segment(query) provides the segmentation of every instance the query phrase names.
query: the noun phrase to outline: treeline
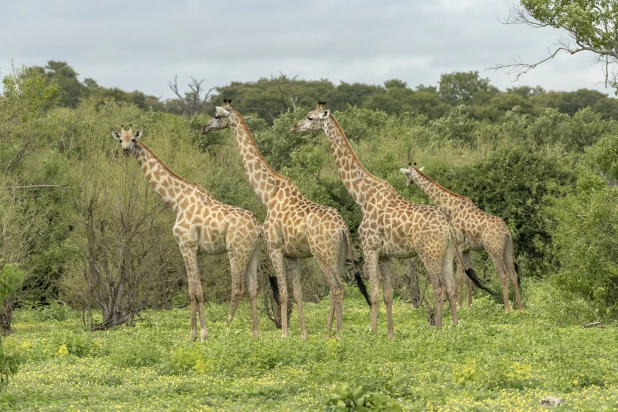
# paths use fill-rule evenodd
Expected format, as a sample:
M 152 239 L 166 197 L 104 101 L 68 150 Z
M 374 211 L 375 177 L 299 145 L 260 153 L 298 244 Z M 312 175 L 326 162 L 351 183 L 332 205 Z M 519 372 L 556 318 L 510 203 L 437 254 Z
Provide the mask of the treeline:
M 451 190 L 466 195 L 486 211 L 504 217 L 514 236 L 517 260 L 524 283 L 524 303 L 527 293 L 541 293 L 556 302 L 556 322 L 618 315 L 618 233 L 617 188 L 618 127 L 615 99 L 590 90 L 567 93 L 522 88 L 501 92 L 474 73 L 443 74 L 439 88 L 419 87 L 413 90 L 397 80 L 386 82 L 385 87 L 290 79 L 284 76 L 217 88 L 218 94 L 234 99 L 232 105 L 246 117 L 262 153 L 274 168 L 292 179 L 309 199 L 338 208 L 354 235 L 362 217 L 339 178 L 326 139 L 320 134 L 291 134 L 288 129 L 319 99 L 328 102 L 367 170 L 392 184 L 403 196 L 421 204 L 429 201 L 417 188 L 404 189 L 405 177 L 398 171 L 412 160 L 425 167 L 427 174 Z M 0 260 L 4 276 L 17 276 L 16 266 L 25 275 L 19 290 L 6 299 L 0 315 L 0 325 L 8 332 L 13 306 L 38 307 L 63 302 L 96 318 L 89 323 L 102 323 L 111 317 L 129 319 L 141 310 L 187 305 L 187 292 L 183 261 L 171 232 L 175 217 L 151 188 L 132 158 L 124 159 L 109 132 L 128 122 L 144 131 L 143 141 L 175 172 L 206 187 L 218 200 L 251 210 L 262 221 L 266 212 L 249 186 L 234 141 L 228 130 L 201 136 L 199 130 L 220 98 L 200 90 L 200 99 L 161 101 L 147 96 L 101 88 L 93 81 L 78 82 L 76 73 L 65 64 L 50 62 L 48 68 L 28 68 L 5 75 L 0 103 Z M 225 301 L 230 297 L 230 276 L 226 257 L 204 257 L 200 262 L 206 300 Z M 312 259 L 303 262 L 303 286 L 306 299 L 318 299 L 329 291 Z M 483 254 L 475 254 L 475 266 L 483 279 L 498 286 L 494 268 Z M 394 264 L 396 295 L 407 300 L 405 266 Z M 268 259 L 261 260 L 262 283 L 268 268 Z M 187 111 L 191 104 L 202 105 L 197 111 Z
M 223 97 L 233 99 L 235 108 L 253 120 L 253 128 L 260 130 L 271 125 L 281 113 L 299 109 L 310 110 L 319 99 L 327 101 L 331 110 L 343 111 L 350 107 L 378 110 L 395 115 L 407 113 L 427 116 L 428 119 L 437 119 L 464 105 L 463 111 L 476 120 L 499 122 L 506 113 L 514 109 L 520 113 L 536 117 L 549 107 L 572 117 L 578 110 L 589 107 L 605 119 L 618 120 L 618 100 L 595 90 L 581 89 L 574 92 L 547 91 L 540 87 L 518 86 L 501 91 L 476 72 L 456 72 L 441 75 L 438 85 L 411 87 L 401 80 L 391 79 L 380 85 L 341 82 L 336 85 L 328 80 L 302 80 L 282 74 L 268 78 L 262 78 L 254 82 L 233 82 L 228 85 L 209 85 L 193 77 L 185 86 L 179 85 L 177 79 L 170 79 L 168 86 L 177 97 L 165 100 L 136 91 L 128 92 L 115 88 L 101 87 L 94 79 L 86 78 L 82 83 L 78 78 L 78 73 L 65 62 L 49 61 L 46 66 L 35 66 L 28 69 L 56 82 L 61 92 L 59 104 L 64 107 L 75 108 L 83 99 L 93 98 L 100 101 L 107 99 L 133 104 L 142 109 L 192 116 L 199 113 L 211 113 Z

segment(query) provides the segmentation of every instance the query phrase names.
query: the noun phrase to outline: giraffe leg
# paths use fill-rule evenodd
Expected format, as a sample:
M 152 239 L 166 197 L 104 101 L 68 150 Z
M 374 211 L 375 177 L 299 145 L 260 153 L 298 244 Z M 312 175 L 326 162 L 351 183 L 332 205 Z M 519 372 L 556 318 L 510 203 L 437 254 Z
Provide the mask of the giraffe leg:
M 288 296 L 286 272 L 282 249 L 269 249 L 269 255 L 277 278 L 279 293 L 281 316 L 282 338 L 288 338 L 288 325 L 287 312 Z
M 203 342 L 208 336 L 205 321 L 205 316 L 203 304 L 203 292 L 197 264 L 197 245 L 192 245 L 181 246 L 181 251 L 184 259 L 188 278 L 189 294 L 191 305 L 191 332 L 190 336 L 192 341 L 197 340 L 197 325 L 196 312 L 199 310 L 201 334 L 201 341 Z
M 377 333 L 378 302 L 379 300 L 379 281 L 378 270 L 379 252 L 376 250 L 365 250 L 364 253 L 365 269 L 368 275 L 370 284 L 371 317 L 371 327 L 374 333 Z
M 519 289 L 519 276 L 515 268 L 514 259 L 514 253 L 512 240 L 510 236 L 507 236 L 505 243 L 505 247 L 503 255 L 504 257 L 506 269 L 509 275 L 510 280 L 514 288 L 516 300 L 517 308 L 519 311 L 523 311 L 523 307 Z
M 252 334 L 254 338 L 258 338 L 259 335 L 258 330 L 258 322 L 257 299 L 257 290 L 258 286 L 257 273 L 257 269 L 259 261 L 260 247 L 260 243 L 258 241 L 246 270 L 245 275 L 251 305 L 252 319 Z
M 466 282 L 467 286 L 467 297 L 468 309 L 472 306 L 473 295 L 472 297 L 473 291 L 472 281 L 469 277 L 465 276 L 464 278 Z M 462 252 L 463 265 L 467 268 L 472 268 L 472 262 L 470 252 L 470 250 L 466 250 Z
M 293 296 L 297 306 L 299 314 L 299 322 L 301 330 L 301 338 L 306 341 L 307 338 L 307 333 L 304 314 L 303 309 L 301 280 L 300 279 L 301 272 L 300 269 L 300 263 L 298 259 L 292 259 L 288 258 L 286 259 L 288 270 L 290 271 L 292 278 L 292 286 Z
M 232 284 L 231 298 L 229 311 L 227 319 L 227 324 L 231 323 L 238 305 L 244 292 L 243 287 L 244 280 L 243 275 L 246 270 L 250 256 L 246 256 L 245 254 L 235 253 L 231 251 L 229 252 L 229 258 L 231 270 Z
M 455 253 L 456 269 L 456 289 L 457 301 L 460 309 L 463 305 L 464 286 L 467 277 L 464 272 L 465 266 L 460 256 L 462 256 L 462 253 L 460 249 L 459 253 Z
M 508 289 L 509 279 L 507 271 L 506 272 L 505 262 L 501 253 L 492 251 L 493 252 L 488 251 L 489 254 L 497 270 L 499 276 L 502 289 L 503 293 L 504 307 L 505 313 L 509 313 L 511 309 L 508 294 Z
M 387 318 L 388 338 L 393 340 L 394 336 L 394 331 L 392 315 L 392 307 L 393 291 L 391 279 L 391 273 L 390 260 L 386 259 L 379 260 L 379 268 L 382 275 L 384 300 L 386 308 Z
M 457 309 L 455 285 L 453 274 L 453 259 L 456 254 L 455 251 L 456 245 L 454 241 L 449 241 L 443 255 L 442 260 L 441 280 L 448 299 L 451 312 L 452 322 L 454 326 L 458 325 Z M 462 263 L 458 258 L 458 263 Z
M 426 268 L 428 277 L 432 285 L 434 294 L 435 310 L 435 325 L 437 329 L 442 329 L 442 318 L 444 298 L 444 291 L 442 281 L 442 263 L 428 255 L 419 253 L 420 256 Z
M 329 316 L 327 326 L 327 337 L 331 337 L 333 319 L 337 316 L 337 330 L 341 330 L 342 320 L 342 302 L 344 290 L 338 271 L 342 270 L 345 262 L 345 255 L 337 257 L 330 251 L 327 253 L 323 251 L 319 252 L 312 247 L 312 251 L 324 275 L 330 290 L 330 305 Z

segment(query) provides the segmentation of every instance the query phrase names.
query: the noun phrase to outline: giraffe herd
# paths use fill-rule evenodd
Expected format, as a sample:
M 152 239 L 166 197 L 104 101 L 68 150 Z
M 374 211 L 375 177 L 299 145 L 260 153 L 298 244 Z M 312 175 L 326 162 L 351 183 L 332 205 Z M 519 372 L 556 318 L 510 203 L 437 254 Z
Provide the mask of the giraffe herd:
M 185 261 L 191 307 L 191 340 L 197 340 L 197 312 L 200 320 L 201 342 L 207 338 L 202 288 L 197 261 L 198 252 L 210 255 L 228 254 L 231 269 L 232 293 L 227 323 L 231 322 L 246 285 L 251 304 L 253 337 L 258 337 L 257 301 L 257 267 L 262 237 L 275 272 L 281 312 L 282 337 L 288 337 L 287 304 L 288 300 L 287 273 L 292 277 L 292 292 L 298 311 L 302 339 L 308 338 L 302 304 L 300 258 L 315 257 L 330 289 L 330 308 L 326 334 L 330 338 L 333 320 L 338 332 L 342 327 L 342 310 L 345 291 L 341 276 L 347 260 L 353 264 L 357 281 L 370 306 L 372 331 L 377 334 L 380 274 L 382 279 L 383 297 L 386 306 L 388 339 L 395 337 L 392 315 L 393 292 L 390 263 L 391 258 L 411 258 L 418 255 L 425 267 L 434 293 L 436 327 L 441 329 L 444 297 L 448 299 L 453 325 L 457 325 L 457 296 L 461 307 L 463 291 L 457 292 L 453 270 L 453 260 L 457 265 L 457 283 L 461 286 L 468 275 L 468 305 L 471 305 L 471 282 L 486 290 L 471 268 L 470 250 L 485 249 L 495 264 L 502 285 L 505 311 L 509 311 L 508 282 L 513 284 L 518 309 L 523 311 L 514 264 L 512 236 L 501 218 L 484 213 L 467 198 L 448 191 L 413 166 L 400 170 L 407 175 L 407 187 L 413 180 L 437 206 L 415 204 L 401 197 L 390 184 L 370 174 L 359 161 L 338 122 L 322 102 L 292 127 L 291 132 L 323 131 L 330 143 L 340 178 L 364 216 L 358 230 L 370 290 L 367 294 L 358 271 L 347 224 L 335 208 L 314 203 L 303 196 L 291 180 L 273 170 L 263 157 L 242 116 L 230 106 L 231 100 L 225 99 L 223 107 L 216 107 L 214 117 L 200 129 L 202 134 L 227 128 L 233 132 L 250 185 L 268 211 L 262 226 L 250 211 L 216 201 L 201 185 L 184 179 L 173 172 L 139 139 L 143 133 L 122 127 L 120 133 L 113 131 L 112 136 L 121 142 L 124 156 L 133 155 L 150 184 L 172 208 L 177 215 L 173 233 Z

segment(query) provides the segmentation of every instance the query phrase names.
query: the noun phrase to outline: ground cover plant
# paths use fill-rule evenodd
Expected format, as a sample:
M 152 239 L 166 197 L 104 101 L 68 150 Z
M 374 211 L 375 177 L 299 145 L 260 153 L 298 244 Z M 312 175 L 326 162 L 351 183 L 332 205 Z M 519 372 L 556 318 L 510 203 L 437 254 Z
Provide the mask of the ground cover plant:
M 583 328 L 577 324 L 557 324 L 562 312 L 552 302 L 552 292 L 540 283 L 526 282 L 524 286 L 528 303 L 526 312 L 505 315 L 500 304 L 486 297 L 477 298 L 472 309 L 460 311 L 460 325 L 455 328 L 447 325 L 441 333 L 428 325 L 425 309 L 414 310 L 411 304 L 398 300 L 394 304 L 395 340 L 389 341 L 386 336 L 384 313 L 380 318 L 380 332 L 377 336 L 370 332 L 368 307 L 357 292 L 349 289 L 344 312 L 344 332 L 333 338 L 325 339 L 325 324 L 328 302 L 305 304 L 309 335 L 307 342 L 300 339 L 296 315 L 292 317 L 290 339 L 282 339 L 270 321 L 260 318 L 261 335 L 258 340 L 251 339 L 249 305 L 244 301 L 234 322 L 229 326 L 224 323 L 227 304 L 210 304 L 206 310 L 211 336 L 204 344 L 191 343 L 187 334 L 186 309 L 144 312 L 134 326 L 93 333 L 81 326 L 81 314 L 73 312 L 57 320 L 40 310 L 18 310 L 14 316 L 15 333 L 4 340 L 5 353 L 21 357 L 20 369 L 0 396 L 0 410 L 337 410 L 362 406 L 380 410 L 541 410 L 541 399 L 547 395 L 564 398 L 563 410 L 615 410 L 618 406 L 618 345 L 618 331 L 615 327 Z

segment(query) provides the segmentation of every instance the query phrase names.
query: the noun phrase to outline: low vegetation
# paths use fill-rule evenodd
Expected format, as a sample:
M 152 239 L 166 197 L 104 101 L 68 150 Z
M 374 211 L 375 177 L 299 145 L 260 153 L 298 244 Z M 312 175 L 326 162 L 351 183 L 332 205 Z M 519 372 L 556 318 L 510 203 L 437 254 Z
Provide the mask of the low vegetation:
M 5 340 L 5 352 L 22 360 L 20 370 L 0 397 L 0 410 L 245 410 L 338 410 L 362 406 L 384 411 L 409 410 L 479 411 L 502 410 L 540 410 L 542 397 L 555 396 L 565 400 L 564 410 L 612 410 L 618 408 L 618 377 L 615 366 L 618 356 L 616 327 L 584 328 L 574 322 L 564 324 L 560 307 L 556 307 L 553 295 L 556 291 L 545 287 L 542 282 L 527 281 L 523 283 L 527 304 L 526 312 L 505 315 L 501 305 L 485 297 L 477 299 L 472 309 L 459 311 L 461 324 L 456 328 L 448 326 L 441 333 L 428 325 L 424 309 L 414 310 L 413 306 L 398 299 L 394 306 L 396 336 L 394 341 L 387 340 L 383 307 L 377 337 L 369 328 L 369 312 L 359 293 L 349 287 L 344 309 L 344 332 L 331 339 L 324 338 L 329 301 L 305 304 L 310 337 L 307 341 L 300 340 L 296 314 L 292 315 L 290 339 L 282 340 L 279 331 L 263 316 L 260 320 L 260 339 L 252 340 L 249 308 L 246 299 L 239 309 L 237 318 L 229 327 L 224 321 L 227 310 L 226 304 L 209 304 L 206 309 L 210 338 L 203 345 L 189 342 L 187 309 L 143 312 L 134 327 L 123 327 L 93 333 L 82 325 L 81 314 L 56 308 L 58 317 L 51 316 L 50 310 L 18 310 L 15 314 L 15 333 Z

